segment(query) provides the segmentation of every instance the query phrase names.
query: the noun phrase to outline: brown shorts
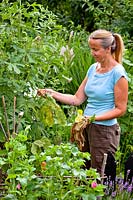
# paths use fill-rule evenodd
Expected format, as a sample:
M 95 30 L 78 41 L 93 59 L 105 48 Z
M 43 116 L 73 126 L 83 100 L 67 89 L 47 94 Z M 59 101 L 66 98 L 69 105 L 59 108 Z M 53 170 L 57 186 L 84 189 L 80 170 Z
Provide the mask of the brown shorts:
M 95 124 L 92 123 L 91 125 L 90 123 L 84 131 L 85 143 L 83 150 L 83 152 L 89 152 L 91 155 L 91 166 L 92 168 L 96 168 L 99 173 L 101 173 L 101 168 L 102 166 L 104 153 L 106 153 L 110 152 L 114 155 L 119 145 L 120 137 L 120 129 L 119 124 L 116 124 L 111 126 L 107 126 Z

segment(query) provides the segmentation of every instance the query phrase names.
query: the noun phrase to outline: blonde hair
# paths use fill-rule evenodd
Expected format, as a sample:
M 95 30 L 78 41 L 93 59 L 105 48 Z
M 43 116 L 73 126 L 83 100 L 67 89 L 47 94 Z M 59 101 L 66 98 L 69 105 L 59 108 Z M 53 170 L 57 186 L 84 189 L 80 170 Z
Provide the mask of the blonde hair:
M 111 32 L 103 29 L 100 29 L 95 31 L 90 34 L 88 42 L 89 42 L 90 39 L 100 39 L 101 41 L 101 46 L 106 49 L 106 48 L 111 47 L 111 53 L 114 58 L 118 63 L 122 63 L 122 59 L 124 48 L 124 46 L 122 38 L 120 34 L 114 33 Z

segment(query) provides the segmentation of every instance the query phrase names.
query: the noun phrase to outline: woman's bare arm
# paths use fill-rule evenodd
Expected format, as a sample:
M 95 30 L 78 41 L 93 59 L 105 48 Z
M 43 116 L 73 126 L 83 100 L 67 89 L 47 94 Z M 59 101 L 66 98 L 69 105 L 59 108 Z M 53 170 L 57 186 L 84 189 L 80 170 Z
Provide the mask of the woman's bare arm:
M 64 94 L 51 89 L 39 89 L 37 92 L 38 95 L 41 96 L 45 96 L 45 94 L 49 94 L 56 100 L 62 103 L 70 105 L 74 105 L 77 106 L 81 104 L 86 100 L 86 96 L 84 92 L 84 89 L 87 81 L 87 77 L 85 77 L 85 78 L 82 82 L 77 91 L 74 95 L 68 94 Z

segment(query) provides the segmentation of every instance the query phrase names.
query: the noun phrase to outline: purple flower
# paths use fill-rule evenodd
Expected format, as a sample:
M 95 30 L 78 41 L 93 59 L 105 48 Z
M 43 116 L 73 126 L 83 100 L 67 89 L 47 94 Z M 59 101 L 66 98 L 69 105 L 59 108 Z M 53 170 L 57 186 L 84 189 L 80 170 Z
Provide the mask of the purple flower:
M 112 192 L 111 196 L 114 197 L 116 196 L 116 191 Z
M 133 187 L 131 183 L 127 188 L 127 191 L 131 193 L 133 189 Z
M 113 184 L 111 180 L 109 184 L 110 186 L 111 188 Z
M 124 188 L 123 184 L 120 184 L 118 189 L 119 189 L 120 192 L 122 192 Z
M 103 198 L 101 196 L 96 196 L 98 197 L 95 199 L 100 200 Z
M 125 182 L 124 186 L 122 187 L 125 189 L 127 189 L 128 185 L 129 185 L 128 182 Z
M 119 184 L 123 183 L 123 179 L 121 178 L 118 179 L 118 184 Z
M 127 176 L 128 176 L 131 170 L 129 170 L 131 169 L 127 170 Z
M 124 179 L 120 177 L 119 177 L 117 178 L 116 179 L 116 191 L 114 191 L 114 188 L 111 180 L 108 179 L 108 181 L 107 179 L 105 183 L 104 181 L 104 185 L 105 185 L 108 187 L 104 190 L 105 196 L 110 196 L 110 199 L 114 199 L 113 198 L 115 199 L 117 196 L 122 195 L 122 198 L 124 194 L 131 196 L 130 195 L 132 194 L 133 190 L 133 176 L 132 179 L 131 183 L 127 180 L 128 181 L 124 182 Z M 130 173 L 130 170 L 128 170 L 127 174 Z
M 105 195 L 107 195 L 108 197 L 109 193 L 109 189 L 106 188 L 105 191 Z

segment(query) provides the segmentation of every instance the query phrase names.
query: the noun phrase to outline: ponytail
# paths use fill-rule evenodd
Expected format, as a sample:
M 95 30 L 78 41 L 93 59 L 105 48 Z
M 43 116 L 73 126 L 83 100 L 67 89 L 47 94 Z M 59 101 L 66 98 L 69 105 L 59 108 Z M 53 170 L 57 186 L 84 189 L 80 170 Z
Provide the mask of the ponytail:
M 122 63 L 122 59 L 124 48 L 124 46 L 122 38 L 119 34 L 115 33 L 113 35 L 115 40 L 116 46 L 115 51 L 114 49 L 113 55 L 114 59 L 119 63 Z

